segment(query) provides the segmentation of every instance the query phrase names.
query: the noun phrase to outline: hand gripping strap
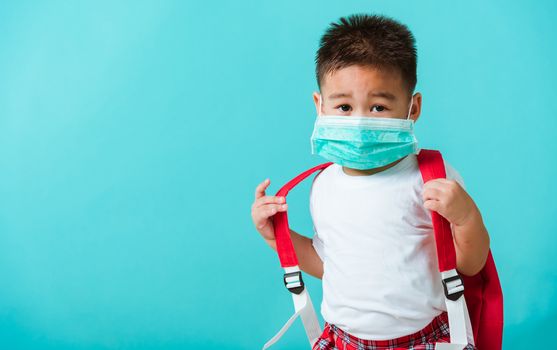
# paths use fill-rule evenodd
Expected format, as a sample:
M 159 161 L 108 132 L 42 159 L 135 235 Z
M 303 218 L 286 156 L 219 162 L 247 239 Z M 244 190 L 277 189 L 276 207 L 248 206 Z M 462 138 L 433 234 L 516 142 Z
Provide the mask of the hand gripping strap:
M 445 218 L 435 211 L 431 211 L 432 222 L 434 228 L 438 262 L 440 272 L 451 270 L 456 268 L 456 254 L 450 224 Z M 433 179 L 446 177 L 444 163 L 440 152 L 435 150 L 422 149 L 418 155 L 418 162 L 424 184 L 428 181 Z
M 298 265 L 298 261 L 291 239 L 289 226 L 288 224 L 287 211 L 282 212 L 278 212 L 272 217 L 274 228 L 277 250 L 282 268 L 284 268 Z M 317 171 L 325 168 L 332 164 L 332 162 L 328 162 L 316 166 L 298 175 L 283 186 L 276 194 L 276 196 L 282 196 L 286 197 L 289 191 L 306 178 L 313 173 Z

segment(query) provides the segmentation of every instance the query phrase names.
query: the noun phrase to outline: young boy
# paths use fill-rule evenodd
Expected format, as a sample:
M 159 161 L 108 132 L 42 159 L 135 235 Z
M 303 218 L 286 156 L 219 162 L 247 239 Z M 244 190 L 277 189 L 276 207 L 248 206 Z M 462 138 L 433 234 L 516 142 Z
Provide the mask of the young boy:
M 316 57 L 316 72 L 319 91 L 312 94 L 319 120 L 330 120 L 328 128 L 320 129 L 317 122 L 312 137 L 312 151 L 333 162 L 313 179 L 310 195 L 310 207 L 315 233 L 312 240 L 291 230 L 291 236 L 302 270 L 322 280 L 323 288 L 322 315 L 326 322 L 323 334 L 314 345 L 314 349 L 336 349 L 351 344 L 361 344 L 366 349 L 433 349 L 435 342 L 449 342 L 449 333 L 445 300 L 438 265 L 430 211 L 436 211 L 451 223 L 457 258 L 457 270 L 462 274 L 470 276 L 478 273 L 486 263 L 489 249 L 489 236 L 477 206 L 464 189 L 464 183 L 455 169 L 445 162 L 447 178 L 433 180 L 423 183 L 417 162 L 417 141 L 409 131 L 421 113 L 422 95 L 415 92 L 417 56 L 414 37 L 407 27 L 385 16 L 354 15 L 331 24 L 322 38 Z M 264 195 L 271 181 L 267 179 L 256 187 L 252 216 L 256 228 L 272 249 L 276 250 L 272 220 L 273 215 L 286 209 L 285 198 Z M 354 135 L 340 134 L 334 123 L 361 126 Z M 401 131 L 399 135 L 386 134 L 380 125 L 387 125 Z M 466 349 L 475 349 L 469 343 Z

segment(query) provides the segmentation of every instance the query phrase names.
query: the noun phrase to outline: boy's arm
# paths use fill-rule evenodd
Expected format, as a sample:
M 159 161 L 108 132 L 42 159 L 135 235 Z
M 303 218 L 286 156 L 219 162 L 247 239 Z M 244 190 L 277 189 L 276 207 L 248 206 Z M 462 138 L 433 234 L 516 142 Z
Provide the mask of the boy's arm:
M 319 279 L 322 279 L 323 271 L 323 263 L 312 244 L 312 239 L 305 236 L 301 235 L 290 229 L 291 238 L 297 257 L 300 269 L 305 272 Z M 266 241 L 272 249 L 276 251 L 276 240 L 266 240 Z
M 479 210 L 476 208 L 469 216 L 467 220 L 459 225 L 453 225 L 455 247 L 457 263 L 457 270 L 463 274 L 468 276 L 472 276 L 480 272 L 486 262 L 490 245 L 490 240 L 489 235 L 485 227 Z

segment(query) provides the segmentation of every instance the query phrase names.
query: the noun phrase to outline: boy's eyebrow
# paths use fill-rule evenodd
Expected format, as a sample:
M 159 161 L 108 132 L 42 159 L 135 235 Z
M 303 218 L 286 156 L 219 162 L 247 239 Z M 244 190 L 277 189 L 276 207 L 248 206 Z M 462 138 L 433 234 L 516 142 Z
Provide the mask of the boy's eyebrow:
M 382 97 L 389 100 L 396 100 L 396 96 L 393 94 L 386 91 L 377 91 L 375 92 L 371 92 L 367 95 L 369 96 L 376 97 Z
M 330 95 L 329 94 L 329 99 L 334 99 L 346 97 L 350 97 L 352 96 L 351 94 L 343 93 L 334 93 Z
M 385 98 L 389 100 L 396 100 L 396 96 L 394 94 L 384 91 L 377 91 L 375 92 L 370 92 L 367 96 L 374 97 L 381 97 Z M 352 94 L 348 93 L 334 93 L 330 95 L 329 94 L 329 99 L 335 99 L 339 98 L 352 97 Z

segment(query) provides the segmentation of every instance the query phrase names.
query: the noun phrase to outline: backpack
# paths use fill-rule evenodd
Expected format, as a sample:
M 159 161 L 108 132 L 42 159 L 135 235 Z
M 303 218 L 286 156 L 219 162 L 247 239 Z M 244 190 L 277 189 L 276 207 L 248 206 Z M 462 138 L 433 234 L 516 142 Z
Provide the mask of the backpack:
M 479 273 L 473 276 L 460 275 L 456 269 L 456 254 L 450 224 L 447 220 L 435 211 L 431 211 L 439 269 L 441 275 L 449 321 L 451 343 L 436 343 L 436 350 L 462 350 L 468 343 L 473 344 L 480 350 L 497 350 L 502 348 L 503 318 L 503 300 L 502 291 L 492 254 L 490 249 L 485 265 Z M 272 217 L 279 260 L 285 272 L 283 278 L 285 286 L 292 294 L 295 312 L 275 336 L 264 345 L 262 349 L 266 349 L 279 340 L 299 315 L 301 319 L 311 347 L 322 334 L 320 325 L 308 291 L 304 284 L 295 251 L 291 240 L 287 212 L 278 212 Z M 432 179 L 446 177 L 444 163 L 440 151 L 421 149 L 417 157 L 420 170 L 424 183 Z M 334 163 L 326 162 L 303 172 L 288 182 L 275 195 L 287 197 L 288 192 L 303 180 L 315 172 L 320 171 Z

